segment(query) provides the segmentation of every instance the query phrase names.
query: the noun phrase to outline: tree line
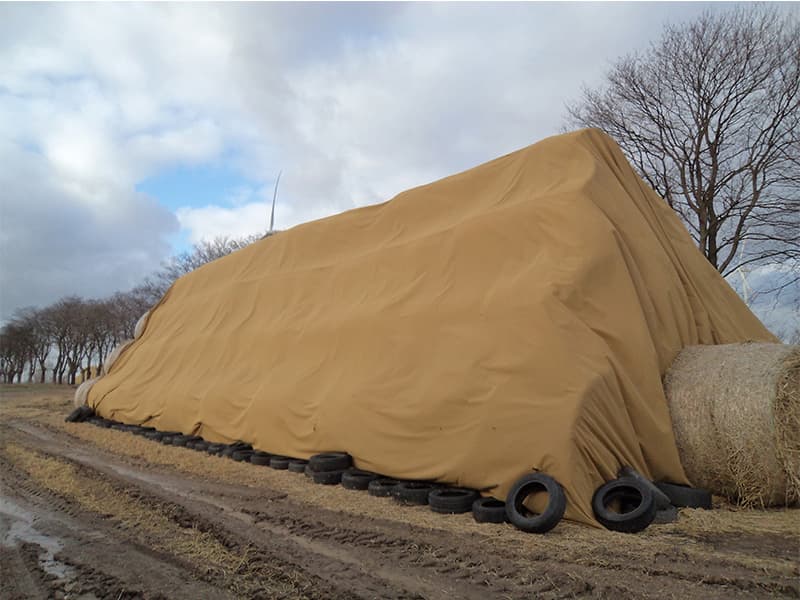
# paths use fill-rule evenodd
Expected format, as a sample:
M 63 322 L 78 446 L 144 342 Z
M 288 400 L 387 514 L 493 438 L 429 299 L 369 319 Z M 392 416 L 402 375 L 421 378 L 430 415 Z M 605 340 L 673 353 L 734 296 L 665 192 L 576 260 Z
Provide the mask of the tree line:
M 221 237 L 196 244 L 188 251 L 173 256 L 138 286 L 126 292 L 117 292 L 107 298 L 87 299 L 76 296 L 65 297 L 45 307 L 30 307 L 19 310 L 0 329 L 0 383 L 40 383 L 75 384 L 79 377 L 89 378 L 94 370 L 99 372 L 108 356 L 119 344 L 134 337 L 137 320 L 158 301 L 177 278 L 207 263 L 248 245 L 263 236 L 254 235 L 241 238 Z

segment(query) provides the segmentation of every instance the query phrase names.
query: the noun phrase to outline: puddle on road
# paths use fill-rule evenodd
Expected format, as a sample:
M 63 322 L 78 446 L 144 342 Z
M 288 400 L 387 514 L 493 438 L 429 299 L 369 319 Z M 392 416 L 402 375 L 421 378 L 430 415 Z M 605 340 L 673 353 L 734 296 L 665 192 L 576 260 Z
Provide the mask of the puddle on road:
M 0 544 L 7 547 L 15 547 L 20 542 L 26 542 L 35 544 L 43 550 L 39 554 L 39 564 L 45 572 L 61 579 L 74 578 L 76 574 L 73 568 L 54 558 L 62 548 L 62 544 L 55 538 L 42 533 L 36 529 L 34 524 L 35 518 L 34 514 L 24 509 L 6 497 L 0 497 Z

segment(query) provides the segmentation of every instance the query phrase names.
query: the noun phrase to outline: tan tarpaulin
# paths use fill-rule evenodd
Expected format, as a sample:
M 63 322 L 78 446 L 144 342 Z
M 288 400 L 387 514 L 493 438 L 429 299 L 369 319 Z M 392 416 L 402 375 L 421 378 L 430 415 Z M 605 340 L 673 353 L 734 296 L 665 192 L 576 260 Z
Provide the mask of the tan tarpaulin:
M 586 130 L 549 139 L 457 175 L 402 193 L 391 201 L 294 227 L 207 265 L 180 279 L 151 313 L 143 335 L 122 354 L 109 373 L 90 390 L 89 401 L 104 417 L 197 434 L 214 441 L 244 440 L 265 451 L 303 458 L 322 450 L 348 451 L 358 467 L 401 478 L 430 479 L 481 489 L 502 499 L 516 478 L 535 468 L 551 474 L 566 488 L 569 519 L 592 523 L 590 503 L 594 490 L 626 463 L 650 477 L 684 482 L 660 377 L 684 345 L 775 340 L 699 253 L 673 211 L 638 178 L 614 142 L 598 131 Z

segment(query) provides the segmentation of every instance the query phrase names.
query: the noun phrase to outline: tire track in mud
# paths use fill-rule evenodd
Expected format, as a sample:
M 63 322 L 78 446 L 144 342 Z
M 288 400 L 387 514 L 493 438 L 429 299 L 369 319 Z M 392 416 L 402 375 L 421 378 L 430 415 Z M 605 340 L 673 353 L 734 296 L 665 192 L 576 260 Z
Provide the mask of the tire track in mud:
M 235 576 L 244 580 L 267 576 L 294 583 L 293 592 L 306 597 L 333 598 L 491 598 L 631 597 L 732 598 L 760 595 L 800 596 L 796 580 L 754 573 L 733 574 L 735 565 L 711 561 L 692 566 L 677 547 L 673 555 L 645 557 L 636 565 L 620 556 L 592 557 L 576 562 L 549 555 L 546 551 L 522 556 L 518 550 L 497 540 L 456 533 L 429 530 L 395 521 L 375 519 L 314 507 L 293 500 L 284 493 L 199 481 L 188 476 L 151 472 L 132 467 L 102 450 L 79 448 L 67 434 L 19 423 L 11 436 L 20 443 L 75 466 L 84 477 L 93 480 L 104 479 L 151 510 L 168 515 L 175 524 L 212 534 L 222 545 L 247 557 L 247 567 Z M 260 597 L 257 587 L 247 586 L 242 597 Z
M 101 515 L 94 515 L 81 510 L 73 503 L 38 486 L 4 457 L 0 457 L 0 481 L 3 499 L 11 502 L 36 516 L 32 524 L 37 535 L 56 541 L 61 548 L 53 557 L 66 568 L 58 575 L 46 574 L 40 564 L 45 547 L 33 543 L 9 544 L 8 535 L 2 549 L 4 553 L 19 554 L 21 549 L 26 551 L 29 559 L 22 569 L 19 564 L 12 565 L 16 580 L 34 580 L 38 586 L 24 585 L 22 590 L 5 590 L 8 578 L 3 577 L 3 598 L 55 598 L 74 597 L 84 594 L 91 598 L 166 598 L 186 600 L 202 597 L 211 599 L 231 597 L 223 590 L 195 582 L 196 577 L 185 565 L 168 555 L 156 552 L 129 539 Z
M 331 588 L 318 578 L 297 572 L 287 563 L 268 553 L 253 550 L 249 545 L 230 535 L 216 524 L 193 515 L 180 505 L 165 502 L 139 488 L 132 488 L 115 480 L 109 480 L 89 467 L 60 458 L 59 462 L 76 470 L 78 485 L 85 489 L 90 489 L 103 483 L 115 490 L 117 501 L 124 495 L 136 502 L 145 518 L 149 515 L 162 526 L 164 517 L 173 525 L 163 527 L 163 534 L 139 527 L 141 522 L 132 521 L 115 506 L 108 506 L 108 510 L 92 512 L 62 488 L 43 489 L 39 480 L 21 477 L 16 488 L 26 496 L 39 501 L 39 505 L 48 504 L 54 511 L 80 523 L 80 529 L 88 529 L 94 524 L 111 536 L 123 540 L 127 561 L 137 564 L 145 554 L 151 561 L 166 562 L 218 588 L 227 588 L 237 597 L 290 598 L 323 598 Z M 205 561 L 204 552 L 194 556 L 181 555 L 180 548 L 186 548 L 185 544 L 175 544 L 178 548 L 172 548 L 175 532 L 181 529 L 205 534 L 199 541 L 204 547 L 213 546 L 215 542 L 225 549 L 223 558 L 234 559 L 215 561 L 212 552 Z M 203 593 L 183 596 L 189 598 L 210 597 Z M 151 576 L 147 571 L 135 579 L 146 580 Z M 102 555 L 94 564 L 100 568 L 104 567 Z M 86 560 L 80 567 L 85 575 Z M 44 459 L 55 460 L 44 452 Z M 337 597 L 354 597 L 339 593 Z M 19 463 L 12 463 L 12 467 L 19 467 Z

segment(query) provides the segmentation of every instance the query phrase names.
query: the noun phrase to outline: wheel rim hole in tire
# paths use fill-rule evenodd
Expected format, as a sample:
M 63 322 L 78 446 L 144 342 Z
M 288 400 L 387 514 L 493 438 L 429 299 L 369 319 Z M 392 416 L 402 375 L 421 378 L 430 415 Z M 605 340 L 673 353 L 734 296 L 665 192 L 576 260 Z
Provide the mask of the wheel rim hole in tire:
M 610 511 L 622 515 L 632 513 L 640 507 L 643 501 L 641 493 L 633 487 L 626 487 L 614 491 L 614 493 L 608 494 L 603 500 L 604 507 Z
M 544 485 L 538 482 L 530 482 L 522 488 L 516 497 L 514 505 L 517 512 L 527 518 L 532 518 L 541 515 L 546 509 L 550 501 L 549 493 Z

